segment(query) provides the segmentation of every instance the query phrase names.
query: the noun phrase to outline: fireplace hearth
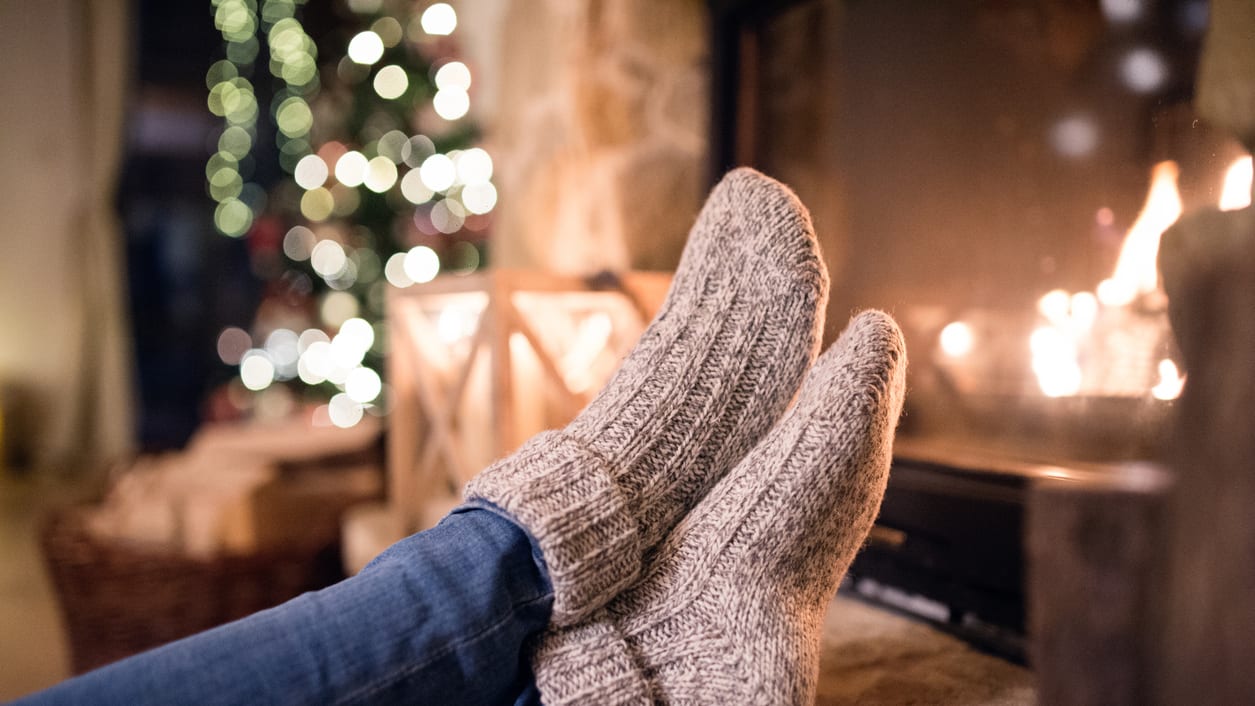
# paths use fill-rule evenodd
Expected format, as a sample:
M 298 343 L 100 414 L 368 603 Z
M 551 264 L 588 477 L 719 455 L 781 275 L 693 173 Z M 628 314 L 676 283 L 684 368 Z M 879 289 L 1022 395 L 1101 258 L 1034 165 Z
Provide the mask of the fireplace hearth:
M 714 1 L 712 176 L 738 164 L 750 164 L 792 185 L 811 208 L 833 281 L 826 336 L 831 341 L 854 309 L 886 308 L 903 324 L 911 354 L 908 406 L 878 527 L 852 569 L 851 589 L 946 624 L 992 650 L 1023 658 L 1025 623 L 1023 538 L 1025 509 L 1030 488 L 1044 478 L 1104 485 L 1164 456 L 1170 421 L 1186 375 L 1155 264 L 1159 237 L 1181 214 L 1205 208 L 1243 208 L 1251 196 L 1251 157 L 1237 140 L 1199 119 L 1190 106 L 1209 4 L 1193 0 L 1094 2 L 1059 0 L 809 0 L 765 2 Z

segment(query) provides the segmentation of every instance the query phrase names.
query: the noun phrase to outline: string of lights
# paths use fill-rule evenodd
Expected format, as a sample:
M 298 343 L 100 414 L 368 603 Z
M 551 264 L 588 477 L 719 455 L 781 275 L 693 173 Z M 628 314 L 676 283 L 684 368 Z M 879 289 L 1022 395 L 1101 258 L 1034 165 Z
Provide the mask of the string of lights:
M 353 426 L 366 414 L 383 414 L 388 392 L 379 374 L 386 343 L 382 324 L 384 289 L 428 282 L 441 273 L 466 274 L 482 265 L 483 234 L 497 201 L 491 155 L 474 144 L 475 128 L 469 123 L 471 70 L 453 58 L 449 39 L 457 27 L 457 13 L 449 3 L 386 5 L 378 0 L 348 0 L 347 8 L 363 29 L 322 45 L 342 48 L 342 57 L 320 60 L 318 45 L 301 23 L 302 0 L 252 0 L 210 0 L 227 56 L 210 67 L 206 77 L 210 110 L 225 120 L 217 148 L 206 166 L 207 190 L 216 203 L 214 226 L 225 236 L 248 239 L 255 260 L 268 258 L 267 242 L 273 241 L 274 257 L 285 263 L 273 289 L 311 304 L 288 308 L 280 323 L 260 314 L 249 330 L 230 326 L 218 336 L 218 354 L 224 363 L 239 367 L 232 398 L 255 416 L 280 416 L 290 413 L 301 397 L 319 404 L 314 417 L 339 426 Z M 259 153 L 259 119 L 273 125 L 278 162 L 286 176 L 268 190 L 251 180 Z M 275 90 L 266 115 L 261 117 L 254 77 L 264 38 Z M 294 322 L 291 311 L 311 311 L 306 320 Z

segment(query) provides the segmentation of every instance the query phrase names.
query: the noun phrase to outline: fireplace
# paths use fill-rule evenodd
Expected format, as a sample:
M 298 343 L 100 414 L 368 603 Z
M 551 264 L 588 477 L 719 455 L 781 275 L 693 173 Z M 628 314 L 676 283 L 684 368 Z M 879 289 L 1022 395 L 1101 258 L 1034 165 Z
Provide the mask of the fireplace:
M 1190 107 L 1208 3 L 1195 0 L 949 0 L 813 0 L 765 2 L 714 1 L 712 177 L 739 163 L 754 165 L 794 187 L 811 209 L 833 280 L 826 338 L 832 340 L 854 310 L 870 306 L 889 310 L 903 325 L 911 355 L 908 403 L 881 520 L 852 571 L 853 589 L 937 620 L 994 649 L 1021 656 L 1024 627 L 1022 532 L 1024 499 L 1031 484 L 1046 476 L 1090 482 L 1128 471 L 1131 463 L 1158 459 L 1184 374 L 1155 267 L 1158 236 L 1182 214 L 1204 207 L 1240 208 L 1250 202 L 1252 161 L 1239 142 L 1200 121 Z

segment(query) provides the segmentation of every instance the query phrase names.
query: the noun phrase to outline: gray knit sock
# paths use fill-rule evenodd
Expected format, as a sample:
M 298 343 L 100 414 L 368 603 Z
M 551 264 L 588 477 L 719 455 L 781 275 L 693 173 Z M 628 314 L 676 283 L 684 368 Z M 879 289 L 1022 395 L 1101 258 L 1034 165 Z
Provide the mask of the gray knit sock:
M 606 387 L 566 429 L 537 435 L 513 455 L 492 465 L 468 484 L 466 499 L 492 502 L 522 524 L 538 542 L 554 589 L 553 624 L 573 624 L 610 600 L 638 576 L 644 553 L 658 545 L 690 507 L 765 434 L 790 402 L 816 353 L 828 285 L 808 213 L 788 188 L 748 168 L 732 171 L 715 187 L 694 225 L 664 306 Z
M 887 478 L 894 430 L 903 400 L 905 352 L 901 334 L 891 318 L 877 311 L 856 316 L 832 349 L 822 355 L 805 382 L 798 401 L 766 439 L 712 489 L 650 559 L 640 581 L 583 624 L 548 631 L 532 660 L 544 704 L 811 704 L 815 696 L 821 628 L 828 603 L 877 514 Z

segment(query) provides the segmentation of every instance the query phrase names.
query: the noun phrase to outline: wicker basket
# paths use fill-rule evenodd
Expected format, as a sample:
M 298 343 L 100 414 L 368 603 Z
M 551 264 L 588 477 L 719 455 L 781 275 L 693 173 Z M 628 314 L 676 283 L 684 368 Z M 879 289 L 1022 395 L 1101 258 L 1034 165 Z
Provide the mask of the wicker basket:
M 197 558 L 137 544 L 104 540 L 87 532 L 81 507 L 54 512 L 41 527 L 40 540 L 65 622 L 74 673 L 79 673 L 276 605 L 305 592 L 323 587 L 343 578 L 336 545 L 285 548 L 282 552 Z

